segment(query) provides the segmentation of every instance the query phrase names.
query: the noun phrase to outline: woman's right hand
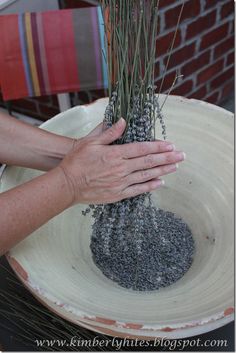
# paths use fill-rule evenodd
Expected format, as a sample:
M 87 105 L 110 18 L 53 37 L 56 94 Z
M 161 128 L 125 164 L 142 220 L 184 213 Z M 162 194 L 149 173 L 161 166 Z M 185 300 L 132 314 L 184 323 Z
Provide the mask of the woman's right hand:
M 177 168 L 177 164 L 185 159 L 185 153 L 176 150 L 172 143 L 164 141 L 141 142 L 119 145 L 109 145 L 114 141 L 121 137 L 125 129 L 126 122 L 122 118 L 109 129 L 102 131 L 101 124 L 89 135 L 76 141 L 72 149 L 65 157 L 58 167 L 64 173 L 71 199 L 71 205 L 78 203 L 94 204 L 111 203 L 127 198 L 132 197 L 159 188 L 163 184 L 160 177 L 166 174 L 174 172 Z

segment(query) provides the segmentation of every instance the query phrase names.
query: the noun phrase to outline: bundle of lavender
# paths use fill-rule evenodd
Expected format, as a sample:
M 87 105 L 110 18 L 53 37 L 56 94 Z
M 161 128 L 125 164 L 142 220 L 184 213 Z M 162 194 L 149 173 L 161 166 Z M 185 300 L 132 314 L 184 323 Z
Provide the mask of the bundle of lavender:
M 95 219 L 92 230 L 91 247 L 94 262 L 106 276 L 126 288 L 131 288 L 135 290 L 154 290 L 172 284 L 184 275 L 191 265 L 194 248 L 194 244 L 190 229 L 184 222 L 173 214 L 154 207 L 150 192 L 112 204 L 98 205 L 89 205 Z M 155 93 L 154 76 L 156 53 L 156 43 L 158 20 L 158 5 L 156 0 L 102 0 L 102 6 L 108 46 L 107 50 L 109 81 L 109 103 L 105 111 L 104 124 L 108 129 L 123 116 L 126 120 L 126 130 L 122 137 L 114 143 L 120 144 L 155 140 L 155 121 L 159 120 L 161 126 L 163 138 L 166 139 L 166 130 L 158 98 Z

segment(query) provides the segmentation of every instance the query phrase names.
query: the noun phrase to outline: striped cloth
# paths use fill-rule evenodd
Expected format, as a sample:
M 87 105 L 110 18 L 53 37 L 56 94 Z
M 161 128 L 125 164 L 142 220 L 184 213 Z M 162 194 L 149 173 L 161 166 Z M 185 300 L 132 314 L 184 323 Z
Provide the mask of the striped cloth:
M 37 13 L 29 13 L 0 16 L 0 85 L 4 100 L 15 99 L 26 97 L 46 95 L 92 89 L 108 88 L 107 65 L 106 67 L 104 25 L 100 6 L 79 9 L 50 11 Z

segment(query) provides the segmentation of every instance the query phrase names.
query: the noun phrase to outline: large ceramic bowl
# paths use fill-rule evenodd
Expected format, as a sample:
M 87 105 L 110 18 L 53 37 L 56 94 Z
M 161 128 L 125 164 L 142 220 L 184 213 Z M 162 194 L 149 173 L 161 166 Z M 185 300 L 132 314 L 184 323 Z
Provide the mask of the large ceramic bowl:
M 90 216 L 85 217 L 81 215 L 84 205 L 78 205 L 64 212 L 39 229 L 9 252 L 7 256 L 12 267 L 23 282 L 36 297 L 53 311 L 73 322 L 96 331 L 116 336 L 145 338 L 152 339 L 156 337 L 186 337 L 210 331 L 233 320 L 233 292 L 234 288 L 233 263 L 233 125 L 232 114 L 221 108 L 199 101 L 170 96 L 164 108 L 168 137 L 180 149 L 186 152 L 187 158 L 176 173 L 165 177 L 166 185 L 160 190 L 153 192 L 155 203 L 163 209 L 174 212 L 185 220 L 192 230 L 196 246 L 194 260 L 190 269 L 181 279 L 171 286 L 152 292 L 138 292 L 124 289 L 105 277 L 93 263 L 89 247 L 92 221 Z M 101 99 L 90 105 L 76 107 L 58 115 L 41 126 L 45 129 L 73 137 L 83 137 L 102 120 L 107 99 Z M 0 190 L 4 191 L 37 176 L 40 172 L 22 168 L 8 167 L 4 173 L 1 181 Z

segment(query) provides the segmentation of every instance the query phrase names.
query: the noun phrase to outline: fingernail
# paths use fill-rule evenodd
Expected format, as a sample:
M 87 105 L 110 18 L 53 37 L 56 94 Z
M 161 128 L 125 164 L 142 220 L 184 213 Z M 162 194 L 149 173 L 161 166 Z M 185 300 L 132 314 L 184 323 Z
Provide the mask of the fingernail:
M 171 164 L 166 167 L 167 172 L 172 172 L 177 170 L 178 166 L 178 164 Z
M 158 187 L 164 185 L 164 180 L 162 180 L 158 179 L 159 180 L 156 180 L 154 185 L 156 186 L 154 187 Z
M 125 121 L 123 117 L 122 117 L 118 120 L 117 124 L 119 124 L 119 125 L 123 123 Z
M 166 150 L 169 151 L 175 151 L 175 145 L 173 144 L 169 144 L 171 145 L 167 145 Z
M 180 161 L 181 159 L 181 161 L 186 159 L 186 154 L 183 152 L 177 152 L 177 156 Z
M 175 165 L 176 169 L 180 168 L 179 167 L 179 164 L 177 162 Z

